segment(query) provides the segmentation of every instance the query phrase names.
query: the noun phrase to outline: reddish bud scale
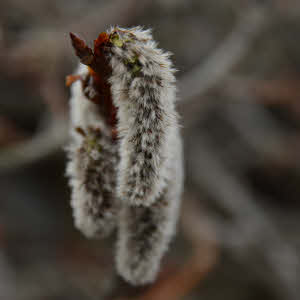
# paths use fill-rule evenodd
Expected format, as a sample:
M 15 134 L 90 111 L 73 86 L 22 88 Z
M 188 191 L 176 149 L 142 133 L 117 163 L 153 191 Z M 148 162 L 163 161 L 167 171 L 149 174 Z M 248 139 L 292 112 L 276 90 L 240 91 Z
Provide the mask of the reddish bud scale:
M 69 87 L 75 82 L 79 80 L 81 80 L 81 76 L 79 75 L 70 75 L 66 76 L 66 78 L 65 83 L 67 87 Z
M 101 48 L 107 44 L 108 44 L 109 40 L 109 35 L 107 33 L 103 32 L 102 33 L 101 32 L 96 40 L 94 40 L 94 52 L 95 56 L 101 56 L 102 54 Z

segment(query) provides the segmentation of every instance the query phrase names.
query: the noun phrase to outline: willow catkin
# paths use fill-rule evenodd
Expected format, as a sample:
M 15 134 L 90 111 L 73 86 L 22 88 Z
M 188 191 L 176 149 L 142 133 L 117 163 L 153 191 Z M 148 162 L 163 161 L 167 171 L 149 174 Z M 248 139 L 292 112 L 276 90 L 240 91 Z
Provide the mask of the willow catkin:
M 151 206 L 144 206 L 124 205 L 119 220 L 119 226 L 116 261 L 119 273 L 129 282 L 135 285 L 148 283 L 153 281 L 156 277 L 162 256 L 167 249 L 170 241 L 174 234 L 180 206 L 180 199 L 182 187 L 183 172 L 182 165 L 182 153 L 180 140 L 177 135 L 172 142 L 173 151 L 169 153 L 170 157 L 174 164 L 169 168 L 170 174 L 166 187 L 157 200 Z
M 109 232 L 116 221 L 118 228 L 118 238 L 116 250 L 117 269 L 124 279 L 133 284 L 145 284 L 154 280 L 159 269 L 160 261 L 175 231 L 181 195 L 183 174 L 182 165 L 182 148 L 177 115 L 175 108 L 176 94 L 174 71 L 170 58 L 170 54 L 159 49 L 153 39 L 150 30 L 144 30 L 140 27 L 125 29 L 114 27 L 106 33 L 102 33 L 95 42 L 94 52 L 75 36 L 71 36 L 77 54 L 83 63 L 88 65 L 94 74 L 101 71 L 96 62 L 105 61 L 111 71 L 104 73 L 111 95 L 111 102 L 117 113 L 115 128 L 118 138 L 117 142 L 111 139 L 111 129 L 99 111 L 96 104 L 82 99 L 86 95 L 77 83 L 74 84 L 71 105 L 72 126 L 81 127 L 74 139 L 77 150 L 71 150 L 68 172 L 72 189 L 72 203 L 76 223 L 86 235 L 92 236 L 98 232 Z M 95 87 L 88 86 L 89 93 L 95 91 Z
M 169 59 L 170 54 L 158 49 L 149 30 L 143 31 L 140 27 L 129 30 L 115 28 L 110 32 L 114 45 L 111 49 L 111 57 L 112 75 L 110 79 L 112 93 L 114 102 L 118 109 L 120 141 L 119 155 L 120 159 L 118 185 L 118 194 L 123 204 L 123 210 L 119 219 L 119 232 L 116 258 L 118 271 L 130 282 L 134 284 L 145 283 L 153 281 L 158 270 L 160 260 L 167 247 L 175 228 L 178 213 L 182 176 L 181 159 L 181 146 L 178 127 L 177 115 L 174 107 L 175 97 L 175 83 L 174 70 Z
M 118 185 L 118 194 L 121 200 L 128 204 L 148 206 L 155 202 L 166 186 L 169 175 L 167 166 L 171 164 L 168 145 L 173 137 L 170 133 L 177 126 L 177 116 L 174 108 L 175 94 L 175 84 L 174 70 L 169 59 L 169 53 L 165 53 L 156 47 L 149 30 L 144 31 L 139 28 L 124 30 L 116 28 L 111 31 L 113 43 L 110 62 L 112 69 L 112 75 L 110 79 L 113 100 L 118 109 L 119 121 L 117 125 L 120 138 L 120 159 Z
M 116 227 L 116 219 L 119 209 L 118 201 L 115 193 L 116 185 L 116 169 L 118 158 L 118 150 L 110 135 L 110 129 L 103 118 L 99 113 L 96 105 L 88 100 L 83 93 L 80 82 L 76 82 L 72 85 L 70 105 L 71 111 L 70 115 L 71 123 L 70 130 L 71 142 L 67 149 L 68 150 L 69 160 L 67 167 L 67 174 L 69 178 L 69 184 L 72 190 L 71 201 L 75 225 L 79 229 L 88 237 L 101 237 L 106 236 Z M 76 73 L 86 76 L 87 72 L 87 68 L 81 65 Z

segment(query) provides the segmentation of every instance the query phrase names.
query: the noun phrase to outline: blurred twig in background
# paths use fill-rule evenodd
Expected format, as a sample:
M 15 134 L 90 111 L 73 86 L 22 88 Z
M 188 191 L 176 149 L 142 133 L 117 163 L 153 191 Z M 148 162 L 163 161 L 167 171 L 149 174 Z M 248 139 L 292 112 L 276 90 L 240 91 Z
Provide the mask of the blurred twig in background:
M 272 13 L 271 8 L 267 5 L 254 2 L 241 13 L 237 21 L 232 30 L 219 46 L 206 58 L 204 62 L 194 68 L 183 77 L 180 82 L 179 89 L 185 101 L 191 100 L 202 95 L 215 86 L 228 75 L 233 68 L 246 56 L 251 49 L 255 40 L 271 22 L 272 18 Z

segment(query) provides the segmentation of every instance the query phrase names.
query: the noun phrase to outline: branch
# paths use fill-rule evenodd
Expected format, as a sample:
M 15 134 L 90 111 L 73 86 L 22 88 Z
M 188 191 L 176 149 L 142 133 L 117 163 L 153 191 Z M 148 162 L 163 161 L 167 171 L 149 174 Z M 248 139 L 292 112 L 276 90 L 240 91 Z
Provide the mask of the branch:
M 233 174 L 225 166 L 205 139 L 201 139 L 193 148 L 194 153 L 190 153 L 190 157 L 198 157 L 193 162 L 193 167 L 191 167 L 191 177 L 197 184 L 206 188 L 217 204 L 228 212 L 233 217 L 234 223 L 233 231 L 226 237 L 229 240 L 233 239 L 231 242 L 237 246 L 233 248 L 239 255 L 235 257 L 239 257 L 246 254 L 247 250 L 255 248 L 264 259 L 265 266 L 258 266 L 265 275 L 266 267 L 270 272 L 264 277 L 275 282 L 279 292 L 287 299 L 297 300 L 299 293 L 298 275 L 299 269 L 299 255 L 291 244 L 286 239 L 282 237 L 268 214 L 256 203 L 256 199 L 246 185 Z
M 64 145 L 66 141 L 67 133 L 67 122 L 63 119 L 54 119 L 49 122 L 44 130 L 42 130 L 30 139 L 16 145 L 7 148 L 0 151 L 0 173 L 14 168 L 21 167 L 31 164 L 44 158 L 58 150 L 62 149 L 62 145 Z
M 235 65 L 236 65 L 246 56 L 254 41 L 261 33 L 270 22 L 271 18 L 270 13 L 265 6 L 256 3 L 247 9 L 245 13 L 240 16 L 234 28 L 218 48 L 214 50 L 212 54 L 202 63 L 187 74 L 179 81 L 179 90 L 185 102 L 187 102 L 194 98 L 204 94 L 222 81 Z

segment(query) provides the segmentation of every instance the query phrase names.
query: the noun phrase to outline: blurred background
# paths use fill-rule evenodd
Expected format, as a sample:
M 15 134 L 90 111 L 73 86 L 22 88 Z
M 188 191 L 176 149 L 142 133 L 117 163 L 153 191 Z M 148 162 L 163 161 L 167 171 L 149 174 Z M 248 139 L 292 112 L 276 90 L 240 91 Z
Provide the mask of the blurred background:
M 132 299 L 137 300 L 169 300 L 179 299 L 232 300 L 265 299 L 299 300 L 300 296 L 300 20 L 300 0 L 251 1 L 247 0 L 97 0 L 1 0 L 0 7 L 0 300 Z M 114 265 L 114 238 L 98 241 L 87 240 L 73 227 L 69 191 L 64 173 L 66 158 L 63 148 L 67 142 L 68 108 L 69 92 L 64 83 L 65 76 L 73 72 L 77 62 L 68 37 L 70 30 L 91 43 L 100 32 L 115 24 L 122 26 L 143 25 L 154 29 L 154 37 L 162 48 L 173 52 L 177 73 L 179 93 L 178 109 L 181 115 L 182 130 L 185 146 L 186 180 L 178 233 L 163 261 L 159 277 L 153 285 L 134 289 L 117 276 Z

